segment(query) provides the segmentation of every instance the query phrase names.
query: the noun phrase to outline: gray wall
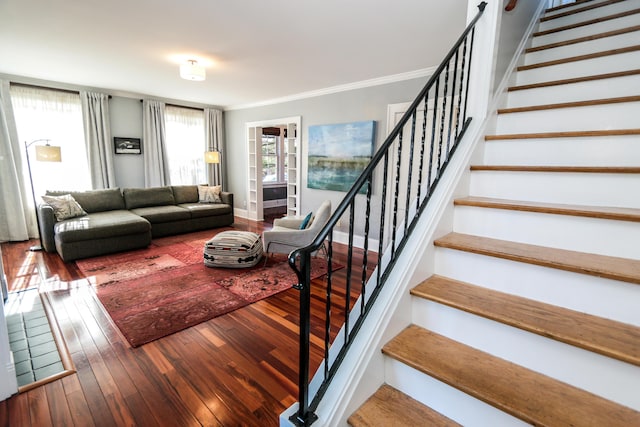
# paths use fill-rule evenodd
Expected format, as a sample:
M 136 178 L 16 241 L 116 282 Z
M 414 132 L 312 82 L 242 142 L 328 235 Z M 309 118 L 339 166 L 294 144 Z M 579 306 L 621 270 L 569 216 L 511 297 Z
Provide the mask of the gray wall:
M 300 192 L 301 214 L 312 211 L 325 199 L 331 200 L 334 210 L 346 193 L 313 189 L 307 188 L 307 147 L 309 126 L 316 125 L 371 120 L 376 121 L 376 147 L 380 146 L 386 136 L 387 108 L 389 104 L 412 101 L 427 81 L 427 77 L 348 91 L 261 107 L 227 111 L 225 113 L 226 151 L 227 171 L 226 189 L 234 193 L 234 200 L 237 208 L 244 209 L 248 190 L 248 157 L 244 123 L 297 116 L 301 116 L 301 146 L 302 163 Z
M 109 105 L 110 109 L 111 131 L 112 137 L 142 138 L 143 131 L 142 120 L 142 104 L 139 99 L 114 96 L 110 101 Z M 134 154 L 114 154 L 114 167 L 115 171 L 116 185 L 121 188 L 134 187 L 144 187 L 144 169 L 143 156 Z M 142 141 L 142 150 L 145 150 L 144 141 Z

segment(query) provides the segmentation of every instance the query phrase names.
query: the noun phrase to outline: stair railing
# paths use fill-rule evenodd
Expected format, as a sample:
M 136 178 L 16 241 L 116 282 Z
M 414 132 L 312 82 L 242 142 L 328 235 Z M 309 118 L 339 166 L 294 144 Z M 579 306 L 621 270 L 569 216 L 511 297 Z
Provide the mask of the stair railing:
M 486 2 L 478 4 L 478 12 L 379 149 L 310 246 L 293 251 L 289 256 L 288 262 L 297 275 L 299 284 L 294 287 L 300 291 L 299 382 L 298 409 L 289 419 L 297 426 L 310 426 L 317 418 L 315 411 L 400 255 L 412 231 L 415 227 L 471 120 L 467 115 L 467 103 L 475 27 L 485 8 Z M 345 290 L 338 294 L 332 289 L 334 237 L 334 230 L 347 210 L 349 215 Z M 312 326 L 317 335 L 324 336 L 324 362 L 310 385 L 310 347 Z M 311 255 L 326 247 L 327 273 L 323 279 L 310 280 Z M 357 226 L 364 232 L 361 271 L 354 271 L 354 233 Z M 312 286 L 324 292 L 324 313 L 311 312 Z M 378 221 L 377 251 L 372 251 L 369 246 L 372 218 Z M 342 313 L 343 318 L 339 334 L 332 315 L 334 311 Z M 363 187 L 366 191 L 364 207 L 355 208 Z M 372 215 L 372 201 L 375 182 L 375 202 L 380 204 Z M 376 264 L 370 262 L 371 258 L 377 258 Z

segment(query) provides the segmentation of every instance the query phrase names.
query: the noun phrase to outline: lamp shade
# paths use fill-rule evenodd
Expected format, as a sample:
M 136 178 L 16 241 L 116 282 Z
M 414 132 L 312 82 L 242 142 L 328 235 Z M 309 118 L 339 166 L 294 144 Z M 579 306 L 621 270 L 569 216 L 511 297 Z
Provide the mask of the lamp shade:
M 194 60 L 188 60 L 187 63 L 180 65 L 180 77 L 187 80 L 196 81 L 201 81 L 205 80 L 206 75 L 204 66 L 200 65 Z
M 61 146 L 41 145 L 35 147 L 36 160 L 43 162 L 61 162 Z
M 205 152 L 205 162 L 209 164 L 219 164 L 220 162 L 220 152 L 216 151 L 209 151 Z

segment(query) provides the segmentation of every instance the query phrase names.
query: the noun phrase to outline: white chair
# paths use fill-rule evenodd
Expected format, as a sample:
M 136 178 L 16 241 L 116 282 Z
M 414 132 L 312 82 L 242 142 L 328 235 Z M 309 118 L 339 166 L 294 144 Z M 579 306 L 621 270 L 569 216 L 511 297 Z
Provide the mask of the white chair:
M 274 220 L 274 224 L 272 229 L 263 232 L 263 245 L 266 256 L 271 253 L 283 253 L 288 254 L 293 250 L 307 246 L 314 240 L 320 230 L 327 222 L 331 215 L 331 202 L 327 199 L 319 207 L 312 217 L 309 225 L 303 229 L 299 229 L 305 217 L 300 216 L 279 218 Z

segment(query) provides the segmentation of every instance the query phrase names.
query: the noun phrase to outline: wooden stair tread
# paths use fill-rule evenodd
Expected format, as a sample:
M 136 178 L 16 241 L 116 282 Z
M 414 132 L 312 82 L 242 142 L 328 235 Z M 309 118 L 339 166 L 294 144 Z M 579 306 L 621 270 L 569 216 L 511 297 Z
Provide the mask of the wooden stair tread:
M 418 421 L 421 425 L 439 427 L 449 427 L 461 425 L 426 406 L 407 395 L 384 383 L 348 420 L 348 424 L 354 427 L 392 426 L 397 427 L 415 427 Z
M 621 2 L 626 0 L 608 0 L 601 2 L 592 4 L 582 5 L 577 5 L 573 8 L 564 12 L 560 13 L 550 16 L 543 16 L 539 21 L 544 22 L 564 17 L 591 10 L 607 6 L 613 4 Z
M 616 166 L 538 166 L 516 165 L 473 165 L 469 168 L 473 171 L 506 171 L 529 172 L 557 172 L 580 173 L 606 173 L 629 174 L 636 174 L 640 173 L 640 167 L 636 167 L 632 166 L 628 167 Z
M 607 21 L 625 17 L 640 13 L 640 8 L 635 9 L 631 10 L 617 13 L 584 21 L 563 26 L 554 28 L 547 30 L 535 32 L 532 37 L 542 36 L 554 33 L 577 28 Z
M 640 101 L 640 95 L 635 95 L 633 96 L 629 96 L 609 98 L 580 101 L 536 105 L 521 107 L 505 108 L 496 110 L 498 114 L 504 114 L 537 111 L 556 109 L 581 107 L 602 105 L 606 105 L 622 103 L 636 102 Z
M 536 265 L 616 280 L 640 285 L 640 261 L 631 259 L 579 252 L 483 237 L 458 233 L 450 233 L 434 241 L 435 246 L 468 252 Z
M 600 39 L 629 33 L 631 32 L 640 31 L 640 25 L 635 25 L 637 26 L 628 27 L 610 31 L 600 33 L 582 37 L 566 40 L 559 42 L 529 48 L 525 49 L 525 53 L 530 53 L 576 44 Z
M 620 72 L 606 73 L 588 76 L 550 81 L 531 84 L 514 86 L 509 87 L 507 91 L 514 91 L 534 89 L 555 86 L 560 86 L 570 84 L 601 80 L 605 79 L 623 77 L 636 75 L 640 74 L 640 68 L 635 70 L 622 71 Z
M 632 364 L 640 366 L 640 328 L 635 326 L 512 295 L 439 276 L 434 275 L 411 290 L 410 294 L 434 301 L 477 315 L 565 343 Z
M 541 213 L 564 215 L 587 217 L 603 219 L 618 220 L 636 222 L 640 222 L 640 209 L 600 206 L 573 205 L 541 202 L 524 201 L 482 197 L 468 196 L 470 197 L 461 198 L 454 200 L 454 205 L 463 206 L 470 206 L 522 211 Z
M 577 0 L 572 3 L 567 3 L 549 8 L 545 10 L 545 13 L 553 12 L 558 10 L 570 8 L 582 3 L 586 3 L 594 0 Z
M 560 59 L 525 65 L 517 67 L 517 71 L 523 71 L 550 66 L 586 60 L 621 54 L 640 51 L 640 45 L 626 47 L 613 49 L 593 53 L 574 56 Z
M 640 425 L 640 413 L 629 408 L 615 403 L 499 358 L 495 357 L 419 327 L 412 325 L 404 330 L 383 347 L 383 353 L 391 357 L 518 418 L 535 425 L 556 426 L 623 426 Z
M 539 133 L 506 134 L 490 135 L 485 135 L 485 141 L 517 139 L 536 139 L 559 138 L 586 137 L 596 137 L 619 136 L 640 135 L 640 129 L 615 129 L 613 130 L 600 130 L 578 131 L 545 132 Z

